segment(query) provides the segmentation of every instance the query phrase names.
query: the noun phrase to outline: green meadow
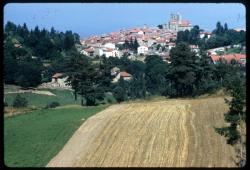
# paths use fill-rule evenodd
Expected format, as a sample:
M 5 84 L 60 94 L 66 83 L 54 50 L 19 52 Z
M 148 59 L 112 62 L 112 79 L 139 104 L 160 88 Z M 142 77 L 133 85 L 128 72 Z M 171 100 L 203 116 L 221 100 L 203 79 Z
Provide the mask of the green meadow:
M 86 107 L 78 106 L 70 106 L 68 107 L 64 107 L 52 109 L 46 109 L 36 110 L 29 113 L 15 116 L 9 117 L 4 118 L 4 161 L 6 166 L 11 167 L 44 167 L 63 147 L 73 134 L 86 119 L 107 107 L 107 106 Z

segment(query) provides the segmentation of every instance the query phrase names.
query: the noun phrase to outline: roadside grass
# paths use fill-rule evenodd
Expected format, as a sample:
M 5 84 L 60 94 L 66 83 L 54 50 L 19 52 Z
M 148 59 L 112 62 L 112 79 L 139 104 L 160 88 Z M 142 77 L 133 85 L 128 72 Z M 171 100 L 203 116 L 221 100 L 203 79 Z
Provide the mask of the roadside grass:
M 27 114 L 20 115 L 9 117 L 4 118 L 4 157 L 5 165 L 11 167 L 45 167 L 48 162 L 59 152 L 77 129 L 87 118 L 106 108 L 107 106 L 85 107 L 77 106 L 66 108 L 47 109 L 37 110 L 31 112 Z

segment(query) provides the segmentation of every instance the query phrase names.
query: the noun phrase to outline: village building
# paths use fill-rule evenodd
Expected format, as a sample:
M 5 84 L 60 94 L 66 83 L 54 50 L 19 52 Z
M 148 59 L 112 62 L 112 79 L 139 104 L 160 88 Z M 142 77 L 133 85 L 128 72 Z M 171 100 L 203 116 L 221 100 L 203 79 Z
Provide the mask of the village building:
M 128 81 L 132 79 L 132 75 L 124 71 L 121 72 L 120 71 L 112 81 L 112 83 L 117 83 L 120 79 L 121 78 L 122 78 L 126 81 Z
M 115 49 L 115 44 L 111 43 L 107 43 L 103 46 L 106 48 L 113 49 Z
M 212 33 L 210 32 L 201 32 L 200 31 L 199 36 L 201 39 L 205 37 L 209 39 L 211 37 Z
M 19 43 L 15 43 L 14 46 L 16 48 L 22 48 L 22 45 Z
M 56 73 L 52 76 L 52 80 L 51 82 L 43 83 L 39 86 L 42 88 L 50 88 L 54 89 L 54 88 L 58 89 L 56 88 L 67 89 L 73 89 L 70 87 L 72 86 L 67 83 L 68 76 L 63 73 Z
M 64 75 L 66 74 L 61 73 L 57 73 L 52 76 L 52 80 L 51 83 L 53 83 L 59 87 L 67 87 L 68 86 L 66 82 L 68 77 L 69 76 Z
M 172 13 L 170 16 L 170 21 L 168 23 L 168 29 L 174 31 L 178 32 L 179 31 L 191 30 L 193 27 L 189 21 L 187 20 L 182 20 L 182 16 L 178 13 L 174 14 Z
M 137 53 L 140 54 L 144 54 L 144 55 L 148 53 L 148 49 L 149 50 L 147 46 L 141 46 L 137 48 Z
M 104 55 L 104 51 L 100 48 L 96 48 L 94 51 L 94 55 L 96 56 L 100 56 Z
M 94 52 L 95 52 L 93 47 L 89 47 L 91 48 L 84 49 L 79 52 L 82 54 L 88 56 L 94 56 Z
M 246 63 L 246 54 L 229 54 L 225 55 L 211 55 L 211 58 L 214 64 L 216 64 L 221 61 L 224 61 L 229 64 L 233 61 L 231 60 L 235 60 L 238 63 L 242 65 L 245 65 Z

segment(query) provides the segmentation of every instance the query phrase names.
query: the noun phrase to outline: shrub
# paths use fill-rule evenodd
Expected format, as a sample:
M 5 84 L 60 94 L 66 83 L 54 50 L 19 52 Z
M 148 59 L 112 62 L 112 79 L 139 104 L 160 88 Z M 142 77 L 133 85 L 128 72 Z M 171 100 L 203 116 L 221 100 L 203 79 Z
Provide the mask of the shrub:
M 25 97 L 22 97 L 18 94 L 15 98 L 13 102 L 13 107 L 17 107 L 18 108 L 23 107 L 27 107 L 28 103 L 28 102 Z
M 125 92 L 124 88 L 120 87 L 122 86 L 118 86 L 114 88 L 113 91 L 114 96 L 118 103 L 119 101 L 119 103 L 125 100 L 126 96 L 125 97 Z
M 54 101 L 52 102 L 48 104 L 47 104 L 45 108 L 55 108 L 61 105 L 60 104 L 60 103 Z

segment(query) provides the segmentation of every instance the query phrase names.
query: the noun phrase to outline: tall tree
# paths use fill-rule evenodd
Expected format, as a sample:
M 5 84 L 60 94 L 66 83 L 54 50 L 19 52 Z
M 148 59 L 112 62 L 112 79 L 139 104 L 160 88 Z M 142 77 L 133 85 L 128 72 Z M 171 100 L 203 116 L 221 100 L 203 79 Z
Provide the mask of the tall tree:
M 195 53 L 191 52 L 191 50 L 188 45 L 189 44 L 183 43 L 178 43 L 176 47 L 171 49 L 170 54 L 171 60 L 171 65 L 170 63 L 171 68 L 170 71 L 172 76 L 171 77 L 172 84 L 170 85 L 175 88 L 177 93 L 176 95 L 179 96 L 186 96 L 193 95 L 195 91 L 195 86 L 194 84 L 196 80 L 196 76 L 197 62 L 198 59 Z
M 228 30 L 228 26 L 226 22 L 224 25 L 224 31 L 227 32 Z

